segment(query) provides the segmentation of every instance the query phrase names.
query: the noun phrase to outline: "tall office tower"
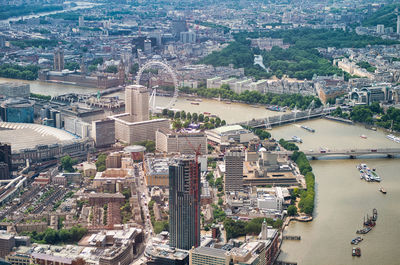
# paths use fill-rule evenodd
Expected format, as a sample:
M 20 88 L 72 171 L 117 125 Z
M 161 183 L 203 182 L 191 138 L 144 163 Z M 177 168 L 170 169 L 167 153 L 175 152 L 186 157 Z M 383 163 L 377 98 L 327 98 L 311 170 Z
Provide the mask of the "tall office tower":
M 152 45 L 151 40 L 147 39 L 145 40 L 144 41 L 144 53 L 147 54 L 151 54 L 152 50 Z
M 189 32 L 181 32 L 180 35 L 180 39 L 182 43 L 195 43 L 196 41 L 196 33 L 192 31 L 187 31 Z
M 133 121 L 136 122 L 145 121 L 149 120 L 149 90 L 145 87 L 141 85 L 130 85 L 125 88 L 125 112 L 129 113 L 133 117 Z
M 397 21 L 397 27 L 396 32 L 399 36 L 400 34 L 400 15 L 398 10 L 396 7 Z
M 376 27 L 376 33 L 380 34 L 384 34 L 385 32 L 385 26 L 382 24 L 378 24 Z
M 225 179 L 224 183 L 225 187 L 225 192 L 237 192 L 243 190 L 243 167 L 244 153 L 239 150 L 231 150 L 226 153 L 224 158 L 225 162 Z
M 62 48 L 57 48 L 54 53 L 54 70 L 58 71 L 62 71 L 64 68 L 64 53 Z
M 169 166 L 169 220 L 170 246 L 176 248 L 188 250 L 193 247 L 198 247 L 200 244 L 200 167 L 198 163 L 196 164 L 195 157 L 186 157 L 178 159 Z
M 11 177 L 10 173 L 12 169 L 11 152 L 11 146 L 8 144 L 6 144 L 0 143 L 0 179 L 8 179 Z

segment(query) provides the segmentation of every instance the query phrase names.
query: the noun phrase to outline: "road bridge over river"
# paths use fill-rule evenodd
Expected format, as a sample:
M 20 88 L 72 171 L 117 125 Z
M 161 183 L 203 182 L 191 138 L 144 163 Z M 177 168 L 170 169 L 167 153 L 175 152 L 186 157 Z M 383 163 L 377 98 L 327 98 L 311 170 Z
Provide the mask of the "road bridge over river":
M 244 125 L 256 128 L 262 128 L 260 127 L 270 128 L 274 126 L 278 126 L 303 120 L 306 120 L 314 118 L 318 118 L 329 114 L 337 108 L 333 107 L 324 108 L 320 107 L 322 108 L 310 109 L 303 111 L 296 111 L 289 113 L 281 113 L 281 115 L 271 116 L 273 117 L 267 117 L 263 119 L 253 119 L 249 121 L 242 122 L 231 124 L 232 125 Z M 346 107 L 342 107 L 342 109 L 346 109 Z
M 359 156 L 372 155 L 376 156 L 378 155 L 383 156 L 389 158 L 395 158 L 396 156 L 400 156 L 400 147 L 398 148 L 383 148 L 373 149 L 375 148 L 367 149 L 352 149 L 332 150 L 326 149 L 302 151 L 306 156 L 312 159 L 317 159 L 323 157 L 346 157 L 351 159 L 355 159 Z M 272 153 L 283 155 L 291 155 L 294 151 L 276 151 Z

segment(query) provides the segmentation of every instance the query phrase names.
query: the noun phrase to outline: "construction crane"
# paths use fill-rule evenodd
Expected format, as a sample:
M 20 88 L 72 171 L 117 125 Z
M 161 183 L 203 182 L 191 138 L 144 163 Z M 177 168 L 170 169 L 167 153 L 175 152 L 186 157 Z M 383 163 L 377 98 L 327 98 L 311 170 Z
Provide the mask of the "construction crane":
M 200 148 L 201 150 L 201 143 L 196 149 L 185 134 L 183 134 L 187 142 L 191 148 L 195 153 L 195 167 L 191 166 L 189 166 L 190 174 L 191 178 L 190 179 L 190 194 L 193 195 L 194 199 L 195 213 L 196 218 L 195 219 L 195 231 L 196 243 L 195 247 L 198 247 L 198 242 L 200 242 L 200 238 L 198 238 L 200 233 L 199 228 L 200 227 L 199 220 L 200 213 L 199 212 L 200 205 L 199 199 L 200 195 L 199 193 L 199 189 L 200 185 L 198 185 L 199 181 L 199 169 L 198 156 L 201 155 Z

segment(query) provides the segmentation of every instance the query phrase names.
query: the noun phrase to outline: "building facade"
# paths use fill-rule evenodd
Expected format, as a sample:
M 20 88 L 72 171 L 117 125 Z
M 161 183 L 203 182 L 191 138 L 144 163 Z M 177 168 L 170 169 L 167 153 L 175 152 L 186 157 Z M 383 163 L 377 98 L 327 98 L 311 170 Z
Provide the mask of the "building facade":
M 195 150 L 199 150 L 201 154 L 207 154 L 207 139 L 204 132 L 190 133 L 178 133 L 168 129 L 159 129 L 156 133 L 156 149 L 161 152 L 169 153 L 173 153 L 178 152 L 184 154 L 194 154 Z
M 170 246 L 176 248 L 188 250 L 193 247 L 198 247 L 200 243 L 200 167 L 192 157 L 184 157 L 177 160 L 170 164 L 169 169 L 169 220 Z
M 5 82 L 7 83 L 1 83 L 0 86 L 0 95 L 2 95 L 6 97 L 21 97 L 26 98 L 30 96 L 30 86 L 29 84 L 21 83 Z
M 113 145 L 115 142 L 115 121 L 111 119 L 102 119 L 104 120 L 93 121 L 92 124 L 92 128 L 91 135 L 95 142 L 95 146 L 97 147 L 101 147 Z
M 62 48 L 59 48 L 55 50 L 54 55 L 54 70 L 57 71 L 62 71 L 64 68 L 64 52 Z
M 34 102 L 26 99 L 18 98 L 9 98 L 0 105 L 0 116 L 2 120 L 7 122 L 28 123 L 33 123 L 34 119 Z
M 190 264 L 193 265 L 229 265 L 230 263 L 230 256 L 229 252 L 225 250 L 207 247 L 197 247 L 199 248 L 192 249 L 190 250 L 189 255 Z
M 9 179 L 11 175 L 10 174 L 10 173 L 12 169 L 12 162 L 11 149 L 11 145 L 7 144 L 0 143 L 0 179 Z
M 134 121 L 133 117 L 126 114 L 122 114 L 109 117 L 115 120 L 115 137 L 120 141 L 130 144 L 147 140 L 155 141 L 155 133 L 158 129 L 163 128 L 169 129 L 170 124 L 169 120 L 165 119 L 159 119 L 136 122 Z
M 139 85 L 130 85 L 125 88 L 125 112 L 130 114 L 128 115 L 133 116 L 132 121 L 137 122 L 145 121 L 149 120 L 149 98 L 150 96 L 149 91 L 146 87 Z
M 224 183 L 225 187 L 225 192 L 237 192 L 242 191 L 243 187 L 243 169 L 244 153 L 239 150 L 233 150 L 226 152 L 224 159 L 225 161 L 225 179 Z

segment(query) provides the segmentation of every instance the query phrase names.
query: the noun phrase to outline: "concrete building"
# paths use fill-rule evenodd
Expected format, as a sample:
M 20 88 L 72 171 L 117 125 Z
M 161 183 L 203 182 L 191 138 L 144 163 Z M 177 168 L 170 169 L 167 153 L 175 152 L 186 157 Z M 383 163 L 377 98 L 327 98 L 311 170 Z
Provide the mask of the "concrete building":
M 239 143 L 247 143 L 255 137 L 255 135 L 250 131 L 246 129 L 239 125 L 226 125 L 228 126 L 223 126 L 212 130 L 208 130 L 206 131 L 207 139 L 218 144 L 225 143 L 229 142 L 231 139 Z
M 84 177 L 93 177 L 95 176 L 97 172 L 97 168 L 95 164 L 93 163 L 84 162 L 82 168 Z
M 180 41 L 183 43 L 195 43 L 196 41 L 196 33 L 192 31 L 187 31 L 189 32 L 181 32 L 180 35 Z
M 91 135 L 95 142 L 95 146 L 98 147 L 103 147 L 113 145 L 115 142 L 115 120 L 111 119 L 104 119 L 102 120 L 92 121 L 92 126 Z
M 125 88 L 125 112 L 134 117 L 130 120 L 137 122 L 149 120 L 149 91 L 146 87 L 139 85 L 130 85 Z
M 168 245 L 164 244 L 159 244 L 156 246 L 151 245 L 146 247 L 145 251 L 145 255 L 151 259 L 146 263 L 149 265 L 189 265 L 189 255 L 187 251 L 179 249 L 171 249 Z
M 0 106 L 0 118 L 4 121 L 8 122 L 27 123 L 33 123 L 34 119 L 34 102 L 26 99 L 20 98 L 9 98 L 3 102 Z
M 7 97 L 17 97 L 28 98 L 30 95 L 30 85 L 25 83 L 6 82 L 0 84 L 0 95 Z
M 396 25 L 397 23 L 396 32 L 399 36 L 400 34 L 400 16 L 398 12 L 398 8 L 397 10 L 397 21 Z
M 183 157 L 185 158 L 180 158 L 170 164 L 169 169 L 169 220 L 170 246 L 181 249 L 190 250 L 193 246 L 197 248 L 200 244 L 200 166 L 196 163 L 194 158 L 190 157 Z
M 66 116 L 64 118 L 64 129 L 69 132 L 82 138 L 86 138 L 90 136 L 91 134 L 91 128 L 90 124 L 79 119 L 74 117 Z
M 230 263 L 230 255 L 229 251 L 228 251 L 221 249 L 206 247 L 197 247 L 199 248 L 194 248 L 189 251 L 189 257 L 190 265 L 229 265 Z
M 170 125 L 169 120 L 165 119 L 145 120 L 147 121 L 136 122 L 134 118 L 126 113 L 125 114 L 121 114 L 109 117 L 115 121 L 115 136 L 117 140 L 130 144 L 131 144 L 147 140 L 155 141 L 155 134 L 158 129 L 162 128 L 169 129 Z
M 392 91 L 389 87 L 385 85 L 384 85 L 379 86 L 365 87 L 361 89 L 354 89 L 350 92 L 349 93 L 349 98 L 353 103 L 354 104 L 365 104 L 369 105 L 373 103 L 374 102 L 386 102 L 392 99 L 393 95 L 392 97 L 393 92 Z
M 196 132 L 192 133 L 182 132 L 175 132 L 171 130 L 167 129 L 159 129 L 156 133 L 156 147 L 157 151 L 161 152 L 170 153 L 174 153 L 178 152 L 184 154 L 194 154 L 196 150 L 200 147 L 200 154 L 207 154 L 207 138 L 203 132 Z
M 5 260 L 13 265 L 30 265 L 31 263 L 31 257 L 29 254 L 21 253 L 11 253 L 5 257 Z
M 54 53 L 54 70 L 57 71 L 62 71 L 64 68 L 64 52 L 62 48 L 57 48 Z
M 0 143 L 0 180 L 3 179 L 8 179 L 11 177 L 12 165 L 11 145 L 3 143 Z
M 244 153 L 239 150 L 231 150 L 226 152 L 224 157 L 225 163 L 225 181 L 224 179 L 225 192 L 238 192 L 243 190 L 243 169 Z
M 121 168 L 122 154 L 121 152 L 115 152 L 108 155 L 105 162 L 106 162 L 106 168 Z
M 150 39 L 146 39 L 145 41 L 144 39 L 144 53 L 147 54 L 151 54 L 152 50 L 152 43 Z
M 169 186 L 169 159 L 161 158 L 148 158 L 145 162 L 144 172 L 145 172 L 147 186 L 152 186 L 167 187 Z
M 275 46 L 279 47 L 283 49 L 286 49 L 290 46 L 283 43 L 283 39 L 265 38 L 257 38 L 255 39 L 251 39 L 251 46 L 253 47 L 257 47 L 262 50 L 270 50 Z
M 1 231 L 0 232 L 0 256 L 1 258 L 5 258 L 11 251 L 14 246 L 15 248 L 15 240 L 14 235 L 7 233 L 3 230 Z
M 385 32 L 385 26 L 382 24 L 378 24 L 376 27 L 376 33 L 380 34 L 384 34 Z
M 252 186 L 260 186 L 267 185 L 278 186 L 297 187 L 301 184 L 297 177 L 294 170 L 294 166 L 284 157 L 280 157 L 276 154 L 271 153 L 264 151 L 261 152 L 258 152 L 257 156 L 250 155 L 248 154 L 244 163 L 243 172 L 243 185 Z
M 266 210 L 271 210 L 282 211 L 282 206 L 283 200 L 277 197 L 278 196 L 274 196 L 267 194 L 263 194 L 257 198 L 257 206 L 259 209 Z

